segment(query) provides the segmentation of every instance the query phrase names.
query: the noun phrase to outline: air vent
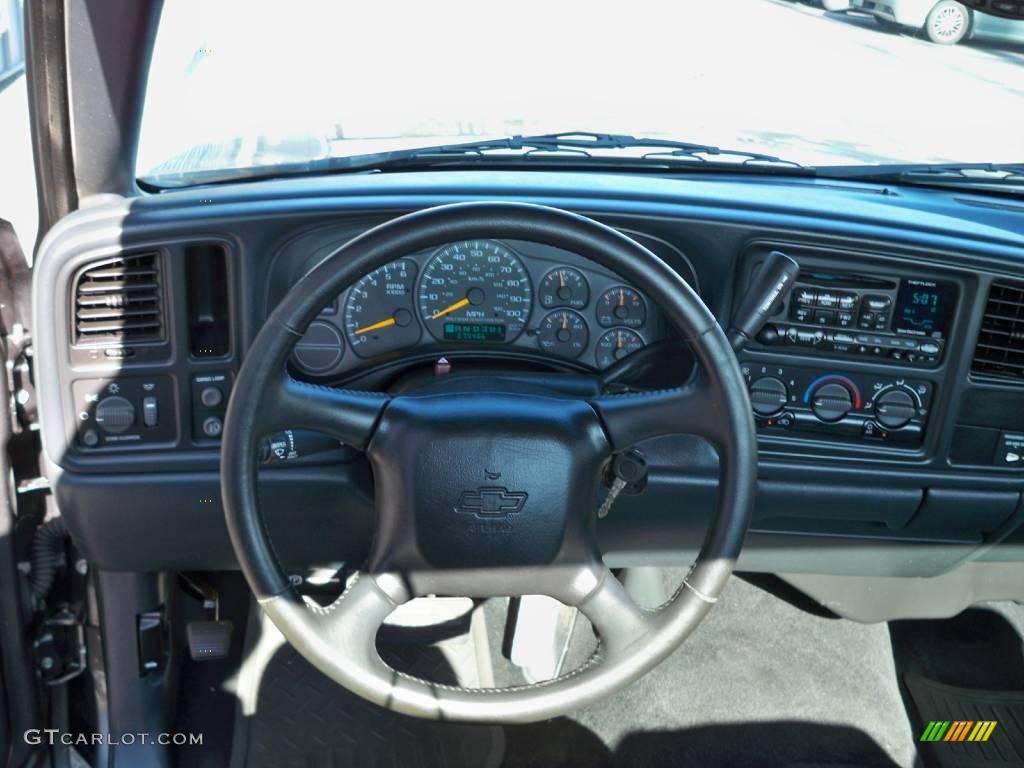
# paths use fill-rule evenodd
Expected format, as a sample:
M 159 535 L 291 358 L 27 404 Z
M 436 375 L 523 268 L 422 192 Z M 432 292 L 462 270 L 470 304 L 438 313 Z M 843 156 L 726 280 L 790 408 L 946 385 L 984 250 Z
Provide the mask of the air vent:
M 161 340 L 163 332 L 159 261 L 156 252 L 125 256 L 96 263 L 80 273 L 75 286 L 74 303 L 75 321 L 74 330 L 76 344 L 125 344 Z
M 1024 381 L 1024 286 L 1005 283 L 992 283 L 972 365 L 972 372 L 983 375 Z

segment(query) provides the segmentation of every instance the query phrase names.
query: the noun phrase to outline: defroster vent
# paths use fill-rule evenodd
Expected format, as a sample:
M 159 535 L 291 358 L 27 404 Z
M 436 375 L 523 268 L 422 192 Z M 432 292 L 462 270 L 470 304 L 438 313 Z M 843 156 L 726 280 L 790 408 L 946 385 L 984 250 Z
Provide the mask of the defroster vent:
M 99 262 L 88 267 L 79 274 L 74 291 L 74 336 L 76 344 L 108 343 L 120 345 L 124 344 L 163 340 L 162 296 L 158 253 L 151 253 L 124 256 Z
M 972 372 L 983 375 L 1024 381 L 1024 285 L 996 282 L 991 286 L 972 364 Z

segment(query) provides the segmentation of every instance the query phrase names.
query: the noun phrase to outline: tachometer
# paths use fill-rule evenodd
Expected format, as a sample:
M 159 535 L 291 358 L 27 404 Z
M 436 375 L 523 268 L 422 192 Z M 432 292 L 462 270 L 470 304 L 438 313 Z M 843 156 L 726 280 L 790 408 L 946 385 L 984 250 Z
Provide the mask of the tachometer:
M 529 318 L 532 304 L 532 289 L 528 275 L 519 257 L 506 246 L 491 240 L 473 240 L 450 244 L 439 250 L 425 266 L 418 294 L 418 305 L 421 318 L 432 335 L 439 340 L 487 342 L 514 340 L 521 334 Z
M 383 266 L 366 275 L 353 285 L 345 302 L 343 313 L 344 328 L 353 352 L 364 359 L 415 344 L 419 339 L 422 331 L 415 317 L 413 295 L 417 266 L 410 259 L 402 259 Z

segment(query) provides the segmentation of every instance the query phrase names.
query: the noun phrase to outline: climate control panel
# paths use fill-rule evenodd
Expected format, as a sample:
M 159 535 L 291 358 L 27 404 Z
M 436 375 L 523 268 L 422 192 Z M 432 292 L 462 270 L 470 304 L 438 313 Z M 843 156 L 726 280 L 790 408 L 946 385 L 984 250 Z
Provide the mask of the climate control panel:
M 916 447 L 922 441 L 934 392 L 932 382 L 924 380 L 748 362 L 742 362 L 741 367 L 749 388 L 751 403 L 759 431 L 766 434 L 791 434 L 803 436 L 823 436 L 841 440 L 891 444 L 902 447 Z

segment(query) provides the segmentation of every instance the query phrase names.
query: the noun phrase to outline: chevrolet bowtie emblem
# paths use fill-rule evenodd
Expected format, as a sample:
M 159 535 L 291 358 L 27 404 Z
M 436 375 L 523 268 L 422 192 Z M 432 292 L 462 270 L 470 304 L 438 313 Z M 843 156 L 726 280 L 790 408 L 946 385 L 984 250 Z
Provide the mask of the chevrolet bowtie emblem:
M 512 492 L 504 487 L 481 487 L 475 490 L 463 492 L 455 509 L 457 513 L 474 515 L 491 518 L 502 517 L 521 512 L 526 502 L 528 494 L 524 492 Z

